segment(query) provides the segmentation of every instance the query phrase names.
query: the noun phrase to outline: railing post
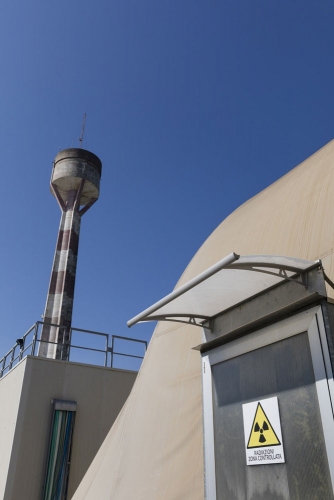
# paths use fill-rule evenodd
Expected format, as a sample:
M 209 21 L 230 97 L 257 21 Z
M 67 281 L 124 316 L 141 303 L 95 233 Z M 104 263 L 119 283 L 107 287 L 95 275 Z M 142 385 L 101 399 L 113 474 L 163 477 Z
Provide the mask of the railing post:
M 112 339 L 111 342 L 111 369 L 113 366 L 113 360 L 114 344 L 114 337 L 112 334 L 111 339 Z
M 6 360 L 6 356 L 4 356 L 2 362 L 1 371 L 0 378 L 2 378 L 5 365 Z
M 66 328 L 62 327 L 59 327 L 58 339 L 60 334 L 62 339 L 61 348 L 61 360 L 65 360 L 67 361 L 66 342 Z
M 70 352 L 71 348 L 72 332 L 72 326 L 69 330 L 69 337 L 68 352 L 68 357 L 67 361 L 70 361 Z
M 16 344 L 12 349 L 12 351 L 10 352 L 12 352 L 10 361 L 9 366 L 9 371 L 12 367 L 12 366 L 15 354 L 16 346 Z
M 32 356 L 35 356 L 35 352 L 36 344 L 38 336 L 38 330 L 39 322 L 36 322 L 34 326 L 34 334 L 33 339 L 31 352 Z

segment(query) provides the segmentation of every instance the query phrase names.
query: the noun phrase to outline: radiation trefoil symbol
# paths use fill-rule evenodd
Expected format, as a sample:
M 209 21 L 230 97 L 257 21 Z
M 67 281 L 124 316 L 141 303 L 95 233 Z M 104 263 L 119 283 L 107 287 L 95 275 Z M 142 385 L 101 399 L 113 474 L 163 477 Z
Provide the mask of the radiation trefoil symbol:
M 282 445 L 276 434 L 267 416 L 260 403 L 258 403 L 255 414 L 247 446 L 247 449 Z

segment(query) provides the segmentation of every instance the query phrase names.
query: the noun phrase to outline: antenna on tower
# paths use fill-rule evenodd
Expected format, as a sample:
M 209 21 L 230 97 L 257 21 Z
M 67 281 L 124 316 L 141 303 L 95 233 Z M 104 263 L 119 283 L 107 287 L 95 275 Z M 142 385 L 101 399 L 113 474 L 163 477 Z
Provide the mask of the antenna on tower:
M 81 133 L 79 139 L 79 145 L 81 149 L 82 147 L 83 139 L 84 135 L 86 119 L 86 113 L 84 113 L 82 122 Z

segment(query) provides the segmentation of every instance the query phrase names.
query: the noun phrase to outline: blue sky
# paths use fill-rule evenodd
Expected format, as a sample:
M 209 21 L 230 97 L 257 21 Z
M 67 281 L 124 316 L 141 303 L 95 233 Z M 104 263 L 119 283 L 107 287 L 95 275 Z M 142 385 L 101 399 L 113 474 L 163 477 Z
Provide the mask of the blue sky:
M 1 269 L 0 292 L 1 309 L 0 356 L 43 314 L 60 215 L 57 203 L 48 191 L 52 162 L 60 148 L 77 147 L 83 112 L 88 113 L 83 147 L 98 155 L 103 163 L 100 201 L 83 217 L 81 233 L 73 326 L 144 339 L 150 339 L 154 325 L 146 324 L 127 329 L 127 320 L 172 290 L 184 268 L 200 246 L 220 222 L 239 205 L 287 172 L 334 137 L 334 30 L 334 5 L 333 1 L 295 0 L 201 0 L 101 0 L 94 2 L 72 0 L 44 1 L 3 0 L 1 9 L 0 24 L 1 226 L 2 241 L 0 249 Z

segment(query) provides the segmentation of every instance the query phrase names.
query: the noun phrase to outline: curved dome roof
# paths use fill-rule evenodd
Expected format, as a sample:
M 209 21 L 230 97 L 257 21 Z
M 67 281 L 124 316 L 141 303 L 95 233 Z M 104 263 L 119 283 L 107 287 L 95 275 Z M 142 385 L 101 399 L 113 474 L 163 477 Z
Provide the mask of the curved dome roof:
M 334 220 L 332 207 L 334 198 L 334 139 L 324 147 L 277 181 L 238 208 L 218 226 L 198 251 L 184 272 L 179 283 L 187 281 L 197 272 L 201 272 L 232 251 L 242 255 L 255 254 L 281 255 L 295 257 L 313 261 L 322 258 L 329 276 L 333 276 L 328 257 L 334 252 Z
M 201 330 L 195 327 L 173 323 L 158 323 L 143 364 L 129 399 L 107 437 L 73 498 L 92 500 L 121 500 L 132 498 L 139 500 L 169 500 L 173 498 L 204 500 L 204 486 L 200 354 L 190 349 L 201 341 Z M 327 275 L 334 281 L 334 218 L 333 214 L 334 186 L 334 140 L 290 172 L 241 206 L 219 225 L 194 256 L 178 282 L 178 286 L 186 282 L 233 251 L 243 255 L 256 254 L 283 255 L 309 260 L 321 259 Z

